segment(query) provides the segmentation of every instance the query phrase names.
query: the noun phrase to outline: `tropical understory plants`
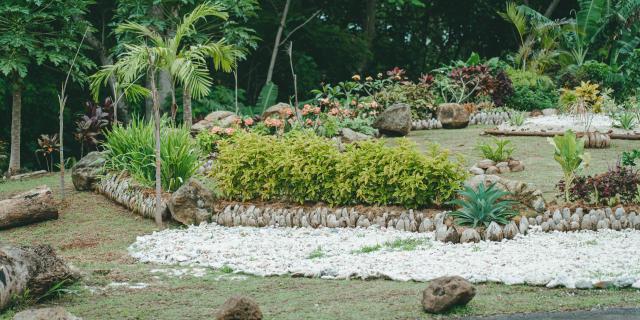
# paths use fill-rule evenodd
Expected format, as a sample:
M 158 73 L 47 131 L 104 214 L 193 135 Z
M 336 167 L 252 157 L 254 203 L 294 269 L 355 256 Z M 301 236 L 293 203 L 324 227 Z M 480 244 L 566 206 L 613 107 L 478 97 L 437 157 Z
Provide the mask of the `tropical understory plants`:
M 124 171 L 131 175 L 140 183 L 152 187 L 155 180 L 155 158 L 154 127 L 153 123 L 135 119 L 127 126 L 117 125 L 105 133 L 106 140 L 103 146 L 106 152 L 108 160 L 105 166 L 110 170 L 119 172 Z M 162 164 L 161 172 L 162 189 L 166 191 L 174 191 L 193 175 L 198 167 L 200 153 L 196 143 L 186 128 L 170 126 L 165 118 L 162 124 L 161 137 L 161 147 L 160 151 Z
M 561 167 L 564 175 L 564 183 L 569 186 L 573 184 L 578 170 L 579 170 L 588 164 L 589 154 L 584 152 L 584 139 L 578 138 L 574 132 L 569 130 L 562 135 L 557 135 L 552 138 L 548 138 L 549 143 L 554 146 L 554 158 Z M 566 202 L 571 202 L 571 194 L 569 188 L 564 188 L 564 197 Z
M 368 141 L 350 145 L 341 153 L 330 139 L 323 138 L 308 130 L 296 130 L 279 137 L 240 132 L 219 144 L 219 154 L 211 173 L 223 197 L 230 199 L 305 202 L 323 202 L 335 205 L 367 204 L 372 205 L 401 205 L 412 208 L 440 205 L 451 199 L 460 188 L 466 176 L 461 160 L 451 161 L 447 151 L 432 146 L 426 155 L 421 153 L 409 141 L 401 140 L 396 147 L 386 147 L 382 141 Z
M 612 205 L 638 203 L 638 194 L 640 182 L 640 175 L 635 168 L 618 163 L 603 173 L 593 176 L 579 176 L 575 178 L 572 184 L 568 186 L 562 181 L 557 185 L 560 192 L 569 191 L 571 201 L 581 201 L 589 204 L 614 206 Z

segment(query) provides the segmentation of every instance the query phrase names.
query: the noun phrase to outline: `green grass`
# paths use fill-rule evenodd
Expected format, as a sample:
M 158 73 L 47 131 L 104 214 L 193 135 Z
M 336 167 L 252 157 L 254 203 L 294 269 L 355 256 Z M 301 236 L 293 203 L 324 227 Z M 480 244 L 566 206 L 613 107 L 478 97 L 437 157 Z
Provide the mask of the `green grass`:
M 524 161 L 525 171 L 519 172 L 502 174 L 505 178 L 519 180 L 532 183 L 540 189 L 548 201 L 553 199 L 558 194 L 554 187 L 563 176 L 561 168 L 553 159 L 553 146 L 550 145 L 545 137 L 517 137 L 506 137 L 514 148 L 513 158 Z M 438 143 L 443 147 L 457 153 L 461 153 L 465 156 L 469 167 L 482 158 L 481 153 L 475 149 L 479 143 L 492 143 L 493 136 L 482 136 L 481 134 L 487 127 L 474 126 L 469 128 L 453 130 L 431 130 L 410 132 L 409 139 L 417 143 L 422 150 L 426 151 L 427 143 Z M 638 148 L 638 142 L 631 140 L 612 140 L 612 147 L 608 149 L 586 149 L 592 155 L 589 167 L 585 169 L 585 174 L 595 174 L 603 172 L 609 167 L 615 165 L 620 158 L 623 151 L 628 151 Z
M 58 220 L 45 222 L 8 230 L 0 231 L 0 242 L 30 245 L 44 243 L 52 245 L 61 256 L 81 270 L 84 275 L 82 281 L 73 287 L 76 292 L 41 303 L 37 307 L 60 306 L 85 319 L 211 319 L 220 305 L 230 296 L 240 294 L 252 296 L 260 305 L 267 319 L 452 319 L 462 316 L 587 309 L 606 307 L 636 307 L 640 298 L 640 291 L 632 289 L 612 290 L 578 290 L 523 286 L 510 286 L 489 283 L 477 285 L 477 296 L 467 307 L 456 309 L 443 316 L 428 315 L 421 310 L 420 299 L 425 283 L 378 280 L 329 280 L 287 277 L 261 277 L 233 274 L 230 267 L 207 271 L 203 277 L 184 275 L 179 277 L 150 272 L 155 269 L 185 269 L 180 266 L 166 266 L 138 263 L 127 254 L 127 248 L 138 236 L 156 231 L 153 221 L 140 218 L 101 196 L 87 192 L 74 192 L 70 180 L 67 184 L 67 201 Z M 548 159 L 551 151 L 542 137 L 527 142 L 540 145 L 541 169 L 533 169 L 535 148 L 518 147 L 522 142 L 516 143 L 516 155 L 530 164 L 527 171 L 510 176 L 529 175 L 544 187 L 547 173 L 553 177 L 561 175 L 560 170 Z M 411 139 L 422 141 L 439 138 L 445 147 L 460 150 L 470 150 L 475 146 L 474 139 L 486 139 L 478 136 L 477 128 L 454 131 L 437 130 L 412 134 Z M 58 176 L 46 176 L 37 179 L 0 184 L 0 198 L 43 184 L 49 184 L 57 195 Z M 429 244 L 401 240 L 379 245 L 394 250 L 413 250 L 416 246 Z M 145 289 L 135 289 L 110 285 L 124 282 L 149 284 Z M 600 151 L 594 151 L 598 158 L 595 165 L 606 166 Z M 0 319 L 11 319 L 16 310 L 10 310 L 0 315 Z M 604 151 L 614 160 L 619 149 Z
M 308 259 L 312 259 L 321 258 L 325 256 L 325 254 L 321 247 L 317 247 L 316 249 L 311 252 L 307 258 Z
M 365 254 L 381 250 L 381 249 L 386 248 L 397 251 L 411 251 L 415 250 L 420 246 L 430 245 L 429 240 L 425 238 L 426 239 L 416 239 L 411 238 L 407 239 L 397 239 L 380 244 L 373 245 L 369 246 L 364 246 L 359 249 L 352 252 L 354 254 Z

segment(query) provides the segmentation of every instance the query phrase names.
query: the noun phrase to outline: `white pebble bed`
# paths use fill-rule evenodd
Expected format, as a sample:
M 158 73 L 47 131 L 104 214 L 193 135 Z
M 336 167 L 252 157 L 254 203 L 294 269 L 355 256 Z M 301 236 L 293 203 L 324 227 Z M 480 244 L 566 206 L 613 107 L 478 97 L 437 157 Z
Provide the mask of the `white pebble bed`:
M 527 118 L 522 126 L 512 126 L 506 121 L 497 128 L 502 131 L 526 131 L 539 132 L 543 131 L 548 132 L 563 132 L 569 129 L 580 132 L 584 131 L 585 126 L 582 118 L 572 115 L 552 115 L 548 116 L 542 116 Z M 611 130 L 615 133 L 638 133 L 637 130 L 633 131 L 629 131 L 613 127 L 613 120 L 606 115 L 601 114 L 597 114 L 593 117 L 589 131 L 594 131 L 607 132 Z
M 330 279 L 369 278 L 385 278 L 402 281 L 426 281 L 440 276 L 459 275 L 474 283 L 497 282 L 508 284 L 522 284 L 587 288 L 604 281 L 611 286 L 640 288 L 640 231 L 634 230 L 617 231 L 607 230 L 598 232 L 586 231 L 567 233 L 555 232 L 551 233 L 533 232 L 526 236 L 519 235 L 513 240 L 464 244 L 447 244 L 433 240 L 433 233 L 417 233 L 373 228 L 363 229 L 339 229 L 223 227 L 215 224 L 203 224 L 185 229 L 170 229 L 139 237 L 129 248 L 130 255 L 142 262 L 199 267 L 219 268 L 226 266 L 238 272 L 261 276 L 292 275 Z M 399 239 L 420 239 L 423 243 L 413 250 L 392 249 L 384 244 Z M 381 245 L 382 249 L 367 253 L 358 253 L 363 247 Z

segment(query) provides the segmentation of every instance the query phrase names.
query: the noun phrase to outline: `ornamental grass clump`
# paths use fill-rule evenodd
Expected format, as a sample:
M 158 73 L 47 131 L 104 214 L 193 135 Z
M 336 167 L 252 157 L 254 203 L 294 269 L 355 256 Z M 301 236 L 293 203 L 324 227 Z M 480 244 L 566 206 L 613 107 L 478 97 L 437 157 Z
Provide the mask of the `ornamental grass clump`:
M 106 166 L 110 171 L 126 171 L 137 181 L 145 185 L 153 186 L 155 179 L 155 157 L 153 133 L 154 128 L 152 123 L 134 120 L 126 127 L 120 125 L 116 126 L 105 134 L 106 140 L 104 147 L 107 152 L 108 158 Z M 161 178 L 162 186 L 165 191 L 174 191 L 193 175 L 199 165 L 199 151 L 196 143 L 187 129 L 168 126 L 164 120 L 161 132 Z
M 225 198 L 243 200 L 273 200 L 299 202 L 324 202 L 334 205 L 353 205 L 357 204 L 380 205 L 400 205 L 413 208 L 441 204 L 451 199 L 460 188 L 466 176 L 462 161 L 449 161 L 449 154 L 433 146 L 427 155 L 421 153 L 407 141 L 400 140 L 398 147 L 386 147 L 383 142 L 369 141 L 347 146 L 344 152 L 340 153 L 333 141 L 318 136 L 310 131 L 293 131 L 282 137 L 264 136 L 253 133 L 239 133 L 219 145 L 219 155 L 212 172 L 221 193 Z

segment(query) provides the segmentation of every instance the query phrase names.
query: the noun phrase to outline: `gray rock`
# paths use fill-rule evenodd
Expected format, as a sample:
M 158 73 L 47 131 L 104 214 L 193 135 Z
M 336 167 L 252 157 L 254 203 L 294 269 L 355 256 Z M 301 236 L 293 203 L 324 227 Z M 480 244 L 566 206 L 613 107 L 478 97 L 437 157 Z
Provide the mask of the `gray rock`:
M 460 243 L 472 243 L 470 242 L 476 243 L 481 241 L 481 237 L 477 230 L 473 228 L 465 228 L 460 237 Z
M 47 308 L 31 309 L 20 312 L 14 315 L 13 320 L 82 320 L 82 318 L 75 316 L 67 311 L 61 307 L 50 307 L 52 308 Z
M 357 222 L 357 227 L 366 228 L 368 228 L 370 225 L 370 221 L 364 216 L 360 216 L 360 217 Z
M 534 226 L 538 225 L 537 220 L 535 218 L 531 217 L 529 218 L 528 219 L 529 225 Z
M 564 209 L 563 207 L 562 214 L 562 218 L 565 220 L 569 220 L 571 215 L 571 212 L 569 208 L 565 207 Z
M 435 227 L 431 219 L 427 218 L 423 219 L 419 227 L 419 232 L 430 232 L 434 230 L 435 228 Z
M 503 231 L 501 227 L 495 222 L 491 222 L 485 231 L 485 240 L 492 241 L 501 241 L 504 237 Z
M 613 220 L 611 224 L 611 229 L 618 231 L 620 231 L 622 229 L 622 225 L 620 220 Z
M 479 175 L 484 174 L 484 170 L 476 166 L 472 166 L 469 170 L 469 172 L 475 175 Z
M 333 214 L 329 214 L 327 217 L 327 227 L 332 228 L 337 228 L 338 226 L 338 221 L 335 215 Z
M 524 216 L 522 216 L 519 223 L 519 227 L 518 229 L 519 233 L 523 234 L 524 235 L 528 234 L 529 227 L 529 223 L 528 219 Z
M 609 224 L 608 220 L 599 220 L 597 224 L 597 230 L 609 229 Z
M 615 212 L 615 216 L 618 220 L 622 218 L 625 214 L 625 212 L 624 208 L 620 207 L 618 207 Z
M 592 289 L 593 287 L 593 285 L 591 281 L 583 279 L 575 281 L 575 285 L 576 289 Z
M 72 182 L 77 191 L 89 191 L 94 190 L 103 172 L 103 168 L 106 162 L 106 156 L 104 152 L 93 151 L 89 153 L 76 163 L 71 170 Z
M 391 106 L 378 115 L 372 126 L 380 131 L 380 132 L 385 134 L 405 136 L 411 131 L 411 107 L 405 104 L 399 103 Z
M 488 169 L 488 168 L 496 165 L 496 164 L 493 160 L 487 159 L 482 159 L 484 160 L 480 160 L 476 165 L 476 167 L 483 169 Z
M 496 174 L 500 173 L 500 169 L 499 168 L 495 166 L 490 166 L 492 167 L 487 168 L 485 173 L 488 174 Z
M 209 222 L 213 211 L 214 197 L 212 192 L 202 183 L 195 178 L 191 178 L 177 190 L 172 195 L 168 203 L 169 210 L 173 219 L 185 225 L 196 224 L 203 222 Z
M 550 108 L 546 108 L 542 110 L 541 110 L 544 116 L 550 116 L 559 114 L 557 109 Z
M 556 224 L 560 222 L 562 219 L 563 218 L 561 213 L 559 209 L 556 209 L 553 214 L 553 220 Z
M 570 224 L 570 228 L 568 228 L 572 231 L 576 231 L 580 230 L 580 225 L 579 223 L 575 221 L 571 221 Z
M 373 139 L 373 137 L 353 130 L 348 128 L 342 128 L 340 134 L 341 134 L 342 142 L 345 143 L 351 143 Z
M 281 114 L 285 114 L 290 112 L 293 113 L 293 107 L 290 105 L 286 103 L 277 103 L 277 104 L 270 107 L 266 110 L 265 110 L 261 116 L 262 119 L 266 119 L 274 116 L 279 119 Z
M 580 228 L 583 230 L 594 230 L 594 226 L 590 217 L 591 216 L 585 216 L 581 223 Z
M 519 233 L 518 228 L 515 223 L 516 222 L 512 221 L 506 225 L 505 226 L 503 229 L 504 238 L 509 239 L 511 239 L 515 238 L 518 233 Z
M 543 221 L 541 225 L 541 229 L 543 232 L 547 232 L 551 231 L 552 228 L 551 227 L 548 221 Z
M 423 291 L 422 304 L 424 311 L 431 313 L 441 313 L 446 311 L 455 306 L 464 306 L 474 298 L 476 292 L 474 286 L 462 277 L 456 276 L 451 277 L 442 277 L 431 280 L 427 288 Z

